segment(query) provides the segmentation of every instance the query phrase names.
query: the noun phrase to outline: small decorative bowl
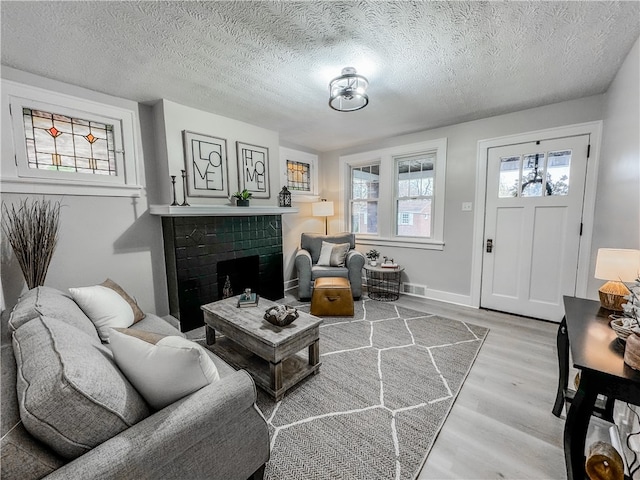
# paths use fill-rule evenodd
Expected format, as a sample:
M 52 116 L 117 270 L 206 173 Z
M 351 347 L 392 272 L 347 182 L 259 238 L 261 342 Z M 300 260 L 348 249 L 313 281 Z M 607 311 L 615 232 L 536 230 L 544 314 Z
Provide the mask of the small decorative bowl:
M 614 330 L 618 337 L 621 341 L 625 342 L 631 333 L 634 333 L 630 323 L 634 321 L 631 319 L 617 315 L 610 315 L 609 318 L 611 319 L 610 324 L 611 328 Z
M 290 307 L 291 306 L 278 305 L 270 308 L 266 310 L 263 318 L 270 323 L 276 326 L 284 327 L 290 324 L 299 317 L 299 315 L 296 308 Z

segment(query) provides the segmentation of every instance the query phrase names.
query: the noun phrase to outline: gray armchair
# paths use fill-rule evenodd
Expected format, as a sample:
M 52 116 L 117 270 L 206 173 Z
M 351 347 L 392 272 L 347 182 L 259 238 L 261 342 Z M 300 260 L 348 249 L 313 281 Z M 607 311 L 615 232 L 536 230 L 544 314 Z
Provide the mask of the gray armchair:
M 355 250 L 355 235 L 351 233 L 342 233 L 334 235 L 328 235 L 308 233 L 302 233 L 300 247 L 296 254 L 295 263 L 298 274 L 298 288 L 300 300 L 307 300 L 311 299 L 314 279 L 321 277 L 341 277 L 348 278 L 354 299 L 358 300 L 362 294 L 362 271 L 365 261 L 364 255 Z M 350 243 L 350 248 L 346 257 L 344 266 L 323 266 L 317 265 L 321 250 L 323 241 L 338 244 Z

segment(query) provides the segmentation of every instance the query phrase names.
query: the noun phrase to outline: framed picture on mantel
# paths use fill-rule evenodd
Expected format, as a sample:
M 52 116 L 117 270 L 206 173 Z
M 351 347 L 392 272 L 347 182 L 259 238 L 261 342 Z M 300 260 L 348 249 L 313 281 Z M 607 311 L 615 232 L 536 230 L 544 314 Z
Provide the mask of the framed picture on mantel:
M 213 197 L 228 198 L 230 194 L 228 174 L 228 166 L 226 140 L 207 135 L 184 130 L 183 135 L 188 195 L 192 197 Z
M 247 189 L 252 194 L 252 198 L 270 198 L 269 157 L 269 153 L 268 148 L 249 144 L 238 141 L 237 146 L 238 175 L 239 179 L 239 190 Z

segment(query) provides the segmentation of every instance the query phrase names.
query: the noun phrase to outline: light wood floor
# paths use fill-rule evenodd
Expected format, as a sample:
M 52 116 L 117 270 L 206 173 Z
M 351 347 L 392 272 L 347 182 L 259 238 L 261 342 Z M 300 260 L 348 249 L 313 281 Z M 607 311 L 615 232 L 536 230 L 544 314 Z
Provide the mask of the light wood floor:
M 557 356 L 555 344 L 558 325 L 511 315 L 402 296 L 398 303 L 407 307 L 465 321 L 489 328 L 489 333 L 472 369 L 432 449 L 418 479 L 566 479 L 562 442 L 564 420 L 556 418 L 551 412 L 555 397 L 558 375 Z

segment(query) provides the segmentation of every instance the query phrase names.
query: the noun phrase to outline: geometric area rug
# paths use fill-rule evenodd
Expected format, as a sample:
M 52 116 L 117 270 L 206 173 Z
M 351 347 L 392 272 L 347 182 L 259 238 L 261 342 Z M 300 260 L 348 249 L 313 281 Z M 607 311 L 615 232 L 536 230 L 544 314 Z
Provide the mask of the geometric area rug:
M 320 329 L 320 370 L 286 393 L 279 403 L 274 401 L 258 388 L 258 406 L 269 424 L 271 447 L 271 455 L 264 476 L 268 480 L 309 479 L 413 479 L 417 477 L 438 434 L 473 364 L 489 329 L 462 322 L 404 308 L 395 304 L 364 299 L 355 303 L 355 317 L 324 317 Z M 309 303 L 294 306 L 308 313 Z

